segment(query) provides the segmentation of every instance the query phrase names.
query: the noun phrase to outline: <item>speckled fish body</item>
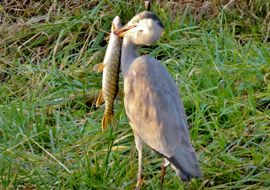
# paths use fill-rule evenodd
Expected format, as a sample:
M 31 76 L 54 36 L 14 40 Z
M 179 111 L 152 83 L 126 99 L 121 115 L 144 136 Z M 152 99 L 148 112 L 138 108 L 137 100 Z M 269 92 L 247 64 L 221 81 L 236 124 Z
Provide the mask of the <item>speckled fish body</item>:
M 113 118 L 113 106 L 114 100 L 117 94 L 118 88 L 119 73 L 120 65 L 121 42 L 120 38 L 114 34 L 114 31 L 122 27 L 121 23 L 120 18 L 121 17 L 117 16 L 113 19 L 111 30 L 109 42 L 107 48 L 103 62 L 103 66 L 102 89 L 102 93 L 103 99 L 105 102 L 105 109 L 102 122 L 102 128 L 103 130 L 108 126 L 106 125 L 110 124 Z

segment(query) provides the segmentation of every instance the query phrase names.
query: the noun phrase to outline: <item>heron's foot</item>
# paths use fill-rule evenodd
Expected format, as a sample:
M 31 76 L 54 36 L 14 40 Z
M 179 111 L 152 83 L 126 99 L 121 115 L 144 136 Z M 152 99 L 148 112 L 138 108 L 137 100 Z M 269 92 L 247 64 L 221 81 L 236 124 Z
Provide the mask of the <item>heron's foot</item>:
M 161 190 L 163 189 L 163 185 L 164 179 L 166 173 L 166 169 L 170 162 L 166 159 L 164 159 L 164 162 L 161 166 L 161 179 L 160 177 Z
M 162 165 L 161 168 L 161 176 L 160 180 L 161 190 L 163 189 L 163 185 L 164 179 L 166 172 L 166 166 Z
M 138 178 L 135 190 L 140 190 L 143 183 L 143 177 L 142 176 Z

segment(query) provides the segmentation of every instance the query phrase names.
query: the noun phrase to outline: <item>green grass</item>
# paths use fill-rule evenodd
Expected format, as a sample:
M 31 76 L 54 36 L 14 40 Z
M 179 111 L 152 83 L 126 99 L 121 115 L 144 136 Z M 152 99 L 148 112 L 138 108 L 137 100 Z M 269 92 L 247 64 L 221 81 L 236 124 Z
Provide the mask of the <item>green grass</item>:
M 137 155 L 131 128 L 128 123 L 122 100 L 115 101 L 115 114 L 118 121 L 118 128 L 101 131 L 101 121 L 104 107 L 97 109 L 92 105 L 94 96 L 101 87 L 101 75 L 92 72 L 92 66 L 102 61 L 107 43 L 105 39 L 108 35 L 113 17 L 119 14 L 125 23 L 134 14 L 143 10 L 142 3 L 118 1 L 90 1 L 80 6 L 76 3 L 69 5 L 54 2 L 40 1 L 40 6 L 35 6 L 34 1 L 30 1 L 30 5 L 12 12 L 10 7 L 0 6 L 3 22 L 0 38 L 0 189 L 21 189 L 35 187 L 39 189 L 133 189 L 136 183 L 137 165 Z M 204 178 L 195 180 L 188 184 L 182 183 L 170 167 L 165 178 L 164 189 L 270 189 L 270 49 L 269 38 L 262 18 L 254 22 L 249 18 L 223 13 L 213 20 L 203 20 L 198 24 L 187 14 L 180 15 L 170 14 L 168 8 L 154 5 L 153 10 L 158 13 L 166 28 L 166 33 L 158 43 L 151 47 L 143 48 L 141 53 L 150 55 L 162 61 L 178 85 L 187 112 L 191 138 L 197 153 Z M 145 183 L 142 189 L 159 189 L 161 157 L 146 147 L 143 154 L 144 174 Z M 34 18 L 41 18 L 40 22 L 30 20 Z

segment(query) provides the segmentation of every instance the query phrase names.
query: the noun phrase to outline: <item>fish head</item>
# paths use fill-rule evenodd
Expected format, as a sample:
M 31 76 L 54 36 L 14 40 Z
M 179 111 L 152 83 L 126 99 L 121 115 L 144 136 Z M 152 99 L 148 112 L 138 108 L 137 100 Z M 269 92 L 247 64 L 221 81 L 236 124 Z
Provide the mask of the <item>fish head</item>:
M 119 16 L 117 16 L 113 19 L 112 23 L 111 30 L 111 32 L 114 32 L 122 27 L 121 20 Z

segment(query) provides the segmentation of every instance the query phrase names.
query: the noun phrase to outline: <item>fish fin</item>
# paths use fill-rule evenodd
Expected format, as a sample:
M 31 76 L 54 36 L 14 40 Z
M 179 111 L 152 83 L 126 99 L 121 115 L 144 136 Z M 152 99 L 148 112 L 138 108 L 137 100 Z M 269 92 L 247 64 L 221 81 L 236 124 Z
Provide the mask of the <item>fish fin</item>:
M 93 68 L 94 73 L 95 72 L 100 73 L 102 72 L 105 66 L 106 65 L 102 63 L 98 63 L 100 64 L 96 64 Z
M 103 105 L 104 100 L 102 90 L 101 90 L 96 101 L 96 107 L 99 107 L 102 103 Z
M 108 125 L 112 125 L 114 128 L 116 125 L 116 121 L 113 114 L 114 113 L 110 114 L 104 113 L 102 121 L 102 131 L 104 131 L 107 127 Z

